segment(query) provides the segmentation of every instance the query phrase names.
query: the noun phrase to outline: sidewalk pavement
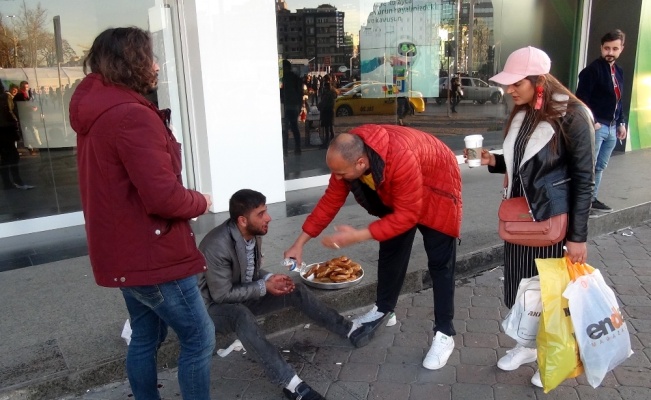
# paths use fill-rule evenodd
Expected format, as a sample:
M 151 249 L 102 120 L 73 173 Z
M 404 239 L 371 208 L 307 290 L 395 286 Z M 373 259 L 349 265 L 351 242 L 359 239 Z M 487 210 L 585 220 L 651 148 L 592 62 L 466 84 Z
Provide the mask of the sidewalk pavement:
M 618 295 L 623 314 L 629 330 L 634 354 L 614 371 L 608 373 L 601 386 L 594 390 L 583 376 L 568 380 L 548 394 L 530 384 L 530 379 L 536 368 L 536 363 L 527 364 L 514 371 L 504 372 L 496 368 L 496 361 L 516 343 L 501 331 L 500 325 L 508 310 L 501 303 L 502 268 L 496 268 L 472 277 L 457 281 L 455 300 L 455 349 L 446 366 L 436 371 L 426 370 L 421 364 L 432 340 L 433 316 L 431 289 L 405 295 L 400 300 L 396 311 L 398 322 L 395 326 L 386 328 L 366 347 L 357 350 L 347 341 L 313 324 L 305 325 L 272 335 L 274 342 L 302 379 L 330 399 L 414 399 L 472 399 L 477 400 L 539 398 L 562 399 L 651 399 L 651 259 L 651 221 L 638 227 L 597 237 L 589 242 L 589 264 L 599 269 Z M 232 353 L 223 358 L 215 355 L 212 371 L 212 398 L 227 399 L 268 400 L 284 398 L 280 389 L 270 383 L 260 366 L 244 351 Z M 127 399 L 131 392 L 127 381 L 123 381 L 94 389 L 81 396 L 69 396 L 64 399 L 105 400 Z M 159 372 L 160 390 L 163 399 L 175 399 L 180 397 L 176 376 L 177 370 L 173 368 Z M 233 338 L 221 338 L 217 347 L 226 347 Z
M 119 334 L 128 316 L 119 290 L 99 287 L 95 284 L 87 255 L 4 272 L 0 276 L 0 339 L 0 399 L 54 399 L 73 393 L 78 395 L 92 388 L 126 379 L 124 360 L 127 346 Z M 446 372 L 449 379 L 468 376 L 482 382 L 481 377 L 494 369 L 494 357 L 500 356 L 510 345 L 501 334 L 485 342 L 480 340 L 488 327 L 496 329 L 503 315 L 495 315 L 499 306 L 499 270 L 478 277 L 469 278 L 502 264 L 502 245 L 496 231 L 502 177 L 479 168 L 462 167 L 464 214 L 461 244 L 458 249 L 457 278 L 461 280 L 458 295 L 458 350 L 453 357 L 459 365 L 418 381 L 422 383 L 446 385 L 439 373 Z M 424 374 L 420 362 L 427 344 L 422 334 L 416 340 L 414 330 L 431 330 L 431 294 L 424 293 L 403 299 L 398 313 L 401 323 L 376 339 L 368 349 L 353 350 L 347 343 L 331 337 L 312 326 L 298 334 L 293 330 L 278 335 L 275 341 L 297 357 L 293 362 L 306 368 L 300 375 L 332 398 L 355 399 L 360 393 L 373 394 L 395 393 L 384 388 L 396 379 L 411 383 L 403 374 Z M 651 174 L 645 174 L 651 161 L 651 150 L 642 150 L 612 157 L 603 181 L 599 199 L 615 208 L 615 212 L 589 221 L 590 238 L 651 220 Z M 305 245 L 305 262 L 317 262 L 344 254 L 361 263 L 365 270 L 365 277 L 359 285 L 340 291 L 314 290 L 325 302 L 347 315 L 353 310 L 370 306 L 375 297 L 377 242 L 366 242 L 336 252 L 323 248 L 317 239 Z M 300 231 L 306 213 L 311 210 L 322 193 L 323 187 L 288 193 L 288 202 L 268 206 L 273 219 L 263 243 L 264 266 L 273 272 L 285 272 L 280 266 L 283 250 L 289 247 Z M 279 393 L 276 389 L 265 385 L 259 369 L 249 361 L 237 367 L 233 363 L 239 356 L 235 354 L 223 359 L 215 359 L 215 394 L 220 398 L 236 398 L 229 390 L 246 390 L 248 398 Z M 407 295 L 421 292 L 430 286 L 421 238 L 417 235 L 403 291 Z M 262 322 L 266 333 L 277 333 L 307 322 L 301 315 L 288 311 L 265 316 Z M 372 219 L 350 198 L 334 222 L 364 227 Z M 177 341 L 172 333 L 159 352 L 160 368 L 174 368 L 178 352 Z M 203 216 L 195 225 L 197 240 L 226 218 L 224 214 Z M 629 305 L 640 322 L 634 328 L 648 335 L 651 318 L 643 316 L 645 303 Z M 641 296 L 645 268 L 636 263 L 628 272 L 639 274 L 639 288 L 627 295 Z M 643 334 L 635 344 L 639 350 L 634 357 L 649 357 L 648 338 Z M 0 241 L 0 247 L 13 243 L 32 240 L 29 235 Z M 502 376 L 492 371 L 486 382 L 502 382 Z M 479 390 L 472 395 L 480 399 L 488 392 L 483 386 L 475 386 Z M 480 343 L 494 345 L 490 357 Z M 641 240 L 648 254 L 650 241 L 647 235 Z M 231 387 L 230 382 L 245 376 L 248 385 L 238 382 Z M 367 368 L 368 361 L 378 364 L 375 372 Z M 411 391 L 423 390 L 438 394 L 427 386 Z M 629 246 L 622 255 L 627 256 L 635 246 Z M 648 374 L 647 360 L 640 370 Z M 229 345 L 219 338 L 221 347 Z M 477 345 L 469 339 L 477 336 Z M 175 384 L 172 378 L 165 386 Z M 406 394 L 391 398 L 407 398 Z M 592 255 L 602 254 L 599 248 Z M 624 385 L 633 387 L 629 380 Z

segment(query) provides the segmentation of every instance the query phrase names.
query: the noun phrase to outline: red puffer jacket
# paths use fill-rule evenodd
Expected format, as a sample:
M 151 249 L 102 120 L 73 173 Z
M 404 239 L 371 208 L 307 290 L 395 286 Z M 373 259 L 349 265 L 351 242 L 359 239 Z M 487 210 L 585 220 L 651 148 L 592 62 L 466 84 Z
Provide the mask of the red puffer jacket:
M 183 188 L 181 181 L 181 148 L 165 124 L 163 115 L 145 98 L 127 88 L 104 84 L 100 76 L 91 73 L 79 84 L 72 97 L 70 105 L 70 122 L 77 135 L 77 154 L 79 181 L 91 263 L 97 285 L 110 287 L 152 285 L 192 276 L 205 270 L 205 261 L 198 249 L 188 219 L 201 215 L 205 211 L 207 204 L 203 194 Z
M 369 225 L 369 229 L 374 239 L 384 241 L 405 232 L 418 223 L 453 237 L 459 237 L 462 217 L 461 178 L 457 160 L 454 154 L 447 146 L 432 135 L 410 128 L 391 125 L 363 125 L 350 131 L 351 134 L 359 135 L 371 151 L 369 155 L 372 175 L 374 179 L 377 193 L 384 206 L 369 204 L 362 190 L 354 190 L 359 186 L 359 181 L 349 182 L 337 179 L 332 175 L 325 193 L 305 222 L 302 230 L 312 237 L 316 237 L 328 226 L 344 203 L 351 189 L 355 192 L 356 200 L 372 214 L 381 217 Z

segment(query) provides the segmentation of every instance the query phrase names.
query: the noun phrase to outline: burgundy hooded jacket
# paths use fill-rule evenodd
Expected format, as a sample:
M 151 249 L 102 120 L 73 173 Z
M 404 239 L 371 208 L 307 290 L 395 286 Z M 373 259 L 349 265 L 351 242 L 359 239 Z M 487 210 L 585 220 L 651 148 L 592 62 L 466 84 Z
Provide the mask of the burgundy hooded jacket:
M 204 213 L 208 203 L 201 193 L 183 187 L 181 177 L 181 147 L 166 125 L 166 115 L 141 95 L 125 87 L 105 84 L 98 74 L 90 74 L 77 86 L 70 103 L 70 124 L 77 134 L 77 154 L 79 182 L 91 263 L 97 285 L 109 287 L 153 285 L 187 277 L 205 271 L 205 261 L 197 246 L 188 220 Z

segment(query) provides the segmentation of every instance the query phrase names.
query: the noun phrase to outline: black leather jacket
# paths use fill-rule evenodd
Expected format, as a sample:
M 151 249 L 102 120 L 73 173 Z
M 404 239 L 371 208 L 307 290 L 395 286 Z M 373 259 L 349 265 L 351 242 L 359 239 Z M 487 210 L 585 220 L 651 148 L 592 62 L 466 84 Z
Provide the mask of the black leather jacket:
M 587 227 L 594 183 L 594 130 L 591 113 L 582 106 L 570 114 L 564 115 L 563 124 L 568 140 L 563 140 L 562 135 L 555 127 L 546 122 L 539 123 L 532 134 L 526 147 L 519 172 L 527 201 L 536 220 L 544 220 L 563 213 L 568 213 L 568 231 L 566 239 L 573 242 L 585 242 L 587 238 Z M 511 196 L 511 186 L 513 170 L 513 152 L 515 140 L 523 120 L 524 111 L 514 117 L 504 142 L 504 155 L 496 155 L 496 165 L 488 168 L 490 172 L 508 174 L 507 198 Z M 552 142 L 554 142 L 558 151 L 553 151 Z

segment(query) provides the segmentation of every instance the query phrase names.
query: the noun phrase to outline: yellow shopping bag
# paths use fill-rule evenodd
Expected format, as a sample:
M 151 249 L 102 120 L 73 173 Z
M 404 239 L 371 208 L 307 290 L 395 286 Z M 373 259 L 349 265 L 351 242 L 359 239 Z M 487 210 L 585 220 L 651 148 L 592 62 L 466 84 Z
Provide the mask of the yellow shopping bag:
M 535 263 L 539 273 L 541 289 L 541 296 L 543 307 L 543 312 L 539 327 L 537 339 L 537 347 L 538 363 L 544 392 L 547 393 L 556 387 L 566 379 L 575 377 L 583 373 L 583 367 L 580 360 L 578 347 L 570 317 L 568 301 L 562 295 L 570 281 L 570 275 L 568 269 L 569 260 L 565 257 L 553 259 L 536 259 Z

